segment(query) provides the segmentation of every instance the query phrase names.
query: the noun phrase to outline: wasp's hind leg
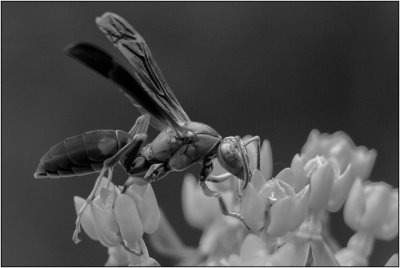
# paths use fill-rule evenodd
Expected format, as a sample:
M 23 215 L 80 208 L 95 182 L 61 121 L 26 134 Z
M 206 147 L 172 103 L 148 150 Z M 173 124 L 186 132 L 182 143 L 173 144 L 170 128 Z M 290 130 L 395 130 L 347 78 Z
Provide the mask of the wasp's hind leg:
M 247 229 L 250 229 L 246 223 L 245 222 L 244 218 L 241 214 L 232 212 L 229 211 L 221 193 L 217 191 L 211 190 L 206 183 L 207 180 L 213 168 L 212 157 L 208 157 L 204 160 L 200 175 L 200 186 L 203 193 L 205 195 L 209 197 L 214 197 L 218 199 L 221 211 L 224 215 L 233 217 L 240 220 Z
M 98 188 L 107 169 L 103 168 L 102 169 L 99 175 L 96 180 L 95 184 L 91 192 L 87 198 L 85 204 L 81 207 L 77 213 L 77 217 L 75 223 L 75 228 L 72 239 L 76 245 L 78 243 L 81 241 L 78 236 L 80 232 L 80 224 L 83 213 L 87 207 L 93 200 L 97 191 Z M 107 178 L 108 182 L 110 182 L 112 177 L 113 169 L 111 168 L 109 169 L 108 170 L 108 174 Z

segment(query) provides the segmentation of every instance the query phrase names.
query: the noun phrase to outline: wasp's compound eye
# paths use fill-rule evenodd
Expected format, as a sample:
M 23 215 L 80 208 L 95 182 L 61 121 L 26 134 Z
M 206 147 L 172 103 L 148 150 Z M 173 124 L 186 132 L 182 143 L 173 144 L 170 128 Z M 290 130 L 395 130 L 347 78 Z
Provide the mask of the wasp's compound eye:
M 233 174 L 237 174 L 238 172 L 242 170 L 242 163 L 240 154 L 238 150 L 237 146 L 233 140 L 224 140 L 219 147 L 218 152 L 218 158 L 222 166 L 228 171 Z

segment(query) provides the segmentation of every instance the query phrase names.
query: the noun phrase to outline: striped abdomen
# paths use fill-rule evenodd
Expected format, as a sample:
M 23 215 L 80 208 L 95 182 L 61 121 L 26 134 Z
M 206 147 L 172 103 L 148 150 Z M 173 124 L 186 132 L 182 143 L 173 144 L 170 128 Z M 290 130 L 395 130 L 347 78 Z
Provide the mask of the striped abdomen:
M 129 139 L 133 139 L 131 135 L 121 130 L 96 130 L 68 138 L 52 147 L 41 159 L 39 165 L 35 174 L 35 178 L 42 178 L 46 177 L 55 178 L 66 177 L 78 175 L 82 175 L 99 172 L 103 166 L 104 161 L 118 152 L 122 147 L 128 143 Z

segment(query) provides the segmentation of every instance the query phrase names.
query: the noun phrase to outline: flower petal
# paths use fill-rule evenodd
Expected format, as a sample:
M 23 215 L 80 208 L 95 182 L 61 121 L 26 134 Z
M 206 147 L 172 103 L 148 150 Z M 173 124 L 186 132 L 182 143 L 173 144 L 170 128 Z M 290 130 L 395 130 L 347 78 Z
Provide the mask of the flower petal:
M 338 163 L 340 171 L 340 173 L 343 173 L 345 169 L 351 161 L 353 150 L 354 145 L 350 138 L 343 132 L 337 132 L 331 135 L 331 144 L 323 154 L 329 159 L 333 159 Z
M 397 189 L 392 191 L 391 197 L 387 214 L 383 222 L 374 232 L 374 236 L 377 238 L 385 240 L 390 240 L 395 238 L 398 234 L 399 229 L 398 226 L 398 215 L 399 211 L 398 207 L 399 203 L 398 195 L 398 191 Z
M 389 259 L 385 265 L 386 266 L 399 266 L 399 257 L 398 253 L 396 253 L 392 255 L 390 259 Z
M 346 200 L 349 192 L 353 183 L 354 183 L 355 178 L 356 177 L 352 175 L 352 166 L 350 163 L 347 168 L 344 172 L 344 173 L 339 176 L 337 180 L 334 180 L 327 209 L 330 212 L 335 212 L 339 210 L 342 206 Z
M 187 174 L 184 179 L 182 187 L 182 201 L 183 213 L 187 222 L 192 226 L 196 228 L 203 229 L 207 227 L 215 217 L 220 214 L 218 200 L 212 197 L 208 197 L 203 194 L 195 178 L 192 174 Z
M 87 206 L 81 217 L 81 225 L 86 233 L 91 239 L 95 240 L 99 240 L 96 231 L 93 220 L 94 220 L 90 206 Z M 74 199 L 75 208 L 77 213 L 84 204 L 85 204 L 86 200 L 78 196 L 75 196 Z
M 257 258 L 266 254 L 266 248 L 264 243 L 257 235 L 253 234 L 248 234 L 250 235 L 247 235 L 242 244 L 240 250 L 240 256 L 242 260 L 247 260 Z
M 365 209 L 363 215 L 361 219 L 361 224 L 362 228 L 372 231 L 376 228 L 383 224 L 383 219 L 386 217 L 391 199 L 390 190 L 390 185 L 383 182 L 375 183 L 368 184 L 364 186 L 366 197 Z
M 260 158 L 260 164 L 261 172 L 266 180 L 268 180 L 272 178 L 273 168 L 273 162 L 272 151 L 271 146 L 268 140 L 264 140 L 261 147 Z
M 129 262 L 128 255 L 129 253 L 121 246 L 118 246 L 114 247 L 110 247 L 109 246 L 108 251 L 109 259 L 108 257 L 106 264 L 105 262 L 105 266 L 128 266 Z
M 293 231 L 299 227 L 303 222 L 304 221 L 307 214 L 308 205 L 308 201 L 310 193 L 310 187 L 308 184 L 305 188 L 296 195 L 295 203 L 294 204 L 293 211 L 291 214 L 291 220 L 290 218 L 289 223 L 288 227 L 289 231 Z
M 266 183 L 266 180 L 262 173 L 259 170 L 255 169 L 252 174 L 251 180 L 251 184 L 253 185 L 255 190 L 258 191 L 260 190 L 262 186 Z
M 266 204 L 266 200 L 257 193 L 252 184 L 248 184 L 246 188 L 243 193 L 243 198 L 241 204 L 241 211 L 242 215 L 245 219 L 246 224 L 254 231 L 259 231 L 262 227 L 264 223 L 264 213 Z
M 112 189 L 114 186 L 114 185 L 111 181 L 109 184 L 108 178 L 104 176 L 103 176 L 100 183 L 98 188 L 96 192 L 95 191 L 95 196 L 98 196 L 99 195 L 101 190 L 104 188 L 108 189 Z M 109 185 L 109 187 L 106 186 Z
M 306 162 L 304 156 L 299 157 L 301 156 L 298 154 L 296 154 L 293 159 L 290 167 L 294 175 L 295 179 L 295 185 L 294 189 L 296 193 L 300 191 L 302 189 L 308 184 L 309 184 L 310 179 L 306 174 L 305 169 L 304 171 L 304 166 Z
M 305 266 L 309 254 L 310 246 L 310 242 L 305 239 L 300 239 L 295 237 L 290 240 L 278 249 L 270 258 L 272 266 Z
M 263 186 L 259 192 L 260 195 L 267 199 L 268 199 L 273 202 L 284 198 L 288 196 L 286 192 L 286 190 L 291 187 L 285 183 L 285 182 L 274 179 L 267 181 Z
M 370 150 L 362 146 L 359 146 L 353 153 L 352 160 L 352 164 L 354 167 L 354 176 L 359 178 L 363 180 L 368 178 L 372 170 L 377 156 L 377 151 L 372 149 Z
M 357 231 L 359 227 L 365 205 L 365 198 L 362 184 L 360 179 L 356 179 L 349 193 L 347 200 L 345 204 L 343 213 L 344 215 L 344 219 L 345 223 L 355 231 Z
M 151 234 L 152 233 L 156 231 L 159 225 L 160 219 L 160 213 L 158 205 L 154 191 L 151 185 L 149 184 L 148 186 L 142 202 L 139 204 L 138 208 L 139 214 L 141 218 L 144 232 Z
M 141 237 L 140 240 L 136 241 L 133 246 L 134 251 L 135 250 L 140 250 L 144 253 L 143 254 L 142 256 L 136 256 L 132 254 L 129 254 L 129 266 L 160 266 L 160 264 L 154 259 L 150 257 L 149 256 L 148 250 L 144 241 Z
M 135 203 L 132 198 L 131 198 L 125 194 L 119 194 L 116 200 L 114 209 L 115 213 L 115 216 L 119 226 L 123 239 L 127 241 L 130 247 L 136 243 L 134 242 L 142 237 L 143 233 L 143 228 L 137 208 Z
M 90 205 L 93 216 L 96 232 L 100 242 L 107 247 L 113 247 L 119 245 L 119 240 L 116 234 L 117 228 L 116 222 L 111 208 L 105 209 L 101 208 L 101 201 L 99 196 L 97 196 Z
M 309 201 L 309 208 L 315 212 L 320 210 L 326 207 L 329 201 L 330 196 L 333 182 L 334 171 L 330 164 L 327 162 L 318 167 L 312 174 L 310 179 L 311 191 Z
M 115 193 L 116 195 L 116 189 L 112 190 L 104 188 L 102 188 L 99 195 L 100 197 L 100 201 L 99 206 L 100 204 L 101 208 L 111 208 L 113 204 Z
M 293 172 L 290 168 L 286 168 L 284 169 L 278 173 L 278 174 L 275 178 L 276 180 L 280 180 L 291 186 L 292 189 L 294 189 L 295 185 L 295 178 Z
M 287 197 L 278 201 L 270 207 L 270 222 L 268 226 L 267 231 L 270 235 L 275 236 L 281 236 L 285 234 L 289 231 L 290 227 L 290 223 L 291 213 L 293 213 L 293 209 L 295 205 L 295 197 Z
M 358 255 L 363 256 L 370 256 L 373 250 L 375 240 L 372 234 L 366 232 L 360 231 L 361 232 L 356 232 L 349 240 L 347 244 L 347 248 L 354 250 Z
M 340 266 L 360 266 L 364 267 L 368 265 L 368 260 L 364 257 L 360 256 L 352 249 L 346 247 L 342 249 L 335 253 L 335 258 L 338 262 Z
M 310 159 L 319 153 L 321 145 L 323 139 L 320 137 L 324 137 L 324 134 L 320 134 L 320 133 L 317 129 L 313 129 L 310 133 L 305 144 L 304 145 L 302 149 L 302 154 L 307 154 Z

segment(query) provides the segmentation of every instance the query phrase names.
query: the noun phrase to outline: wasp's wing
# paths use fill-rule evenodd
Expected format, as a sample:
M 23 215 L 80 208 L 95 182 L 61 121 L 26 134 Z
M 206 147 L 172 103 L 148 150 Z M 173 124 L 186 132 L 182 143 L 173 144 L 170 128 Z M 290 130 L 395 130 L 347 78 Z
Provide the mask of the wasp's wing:
M 159 101 L 149 89 L 147 89 L 148 85 L 140 74 L 132 75 L 121 65 L 115 61 L 110 55 L 101 49 L 89 43 L 81 43 L 77 44 L 72 44 L 65 49 L 66 54 L 83 63 L 100 74 L 116 83 L 128 97 L 131 101 L 135 100 L 134 104 L 142 114 L 150 113 L 155 121 L 153 121 L 158 129 L 163 129 L 167 126 L 171 126 L 183 134 L 184 130 L 179 122 Z
M 100 29 L 106 36 L 120 51 L 125 58 L 129 61 L 140 78 L 146 85 L 145 89 L 149 91 L 148 93 L 159 102 L 162 108 L 174 118 L 177 122 L 186 122 L 190 120 L 166 82 L 157 64 L 153 58 L 150 50 L 142 36 L 127 22 L 119 16 L 112 13 L 108 12 L 96 19 L 96 23 Z

